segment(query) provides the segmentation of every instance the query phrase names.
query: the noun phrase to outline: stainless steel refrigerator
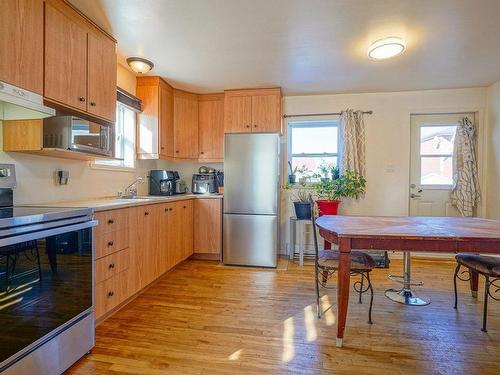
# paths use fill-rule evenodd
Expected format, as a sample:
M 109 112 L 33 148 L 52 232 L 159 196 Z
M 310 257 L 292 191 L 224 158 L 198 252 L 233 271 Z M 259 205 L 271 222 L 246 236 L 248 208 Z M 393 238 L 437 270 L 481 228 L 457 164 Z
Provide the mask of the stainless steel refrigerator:
M 229 265 L 236 265 L 270 267 L 277 267 L 277 261 L 279 238 L 278 234 L 279 222 L 279 201 L 280 183 L 279 177 L 280 165 L 280 142 L 278 133 L 232 133 L 225 135 L 224 150 L 224 207 L 223 230 L 223 263 Z

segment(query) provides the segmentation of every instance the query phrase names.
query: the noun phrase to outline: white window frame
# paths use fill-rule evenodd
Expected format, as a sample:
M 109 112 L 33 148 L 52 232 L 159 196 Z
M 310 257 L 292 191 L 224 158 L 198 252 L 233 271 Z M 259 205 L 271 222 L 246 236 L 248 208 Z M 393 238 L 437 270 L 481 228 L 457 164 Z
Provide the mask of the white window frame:
M 117 101 L 116 106 L 117 111 L 114 136 L 115 138 L 112 142 L 116 142 L 116 137 L 120 135 L 117 132 L 117 128 L 119 121 L 120 116 L 123 116 L 123 109 L 128 109 L 134 112 L 135 117 L 135 121 L 132 139 L 133 159 L 133 166 L 124 165 L 124 160 L 109 160 L 96 160 L 91 162 L 91 167 L 97 169 L 110 170 L 126 172 L 136 172 L 137 162 L 136 143 L 137 139 L 137 131 L 138 117 L 137 112 L 134 108 L 130 107 L 123 103 Z M 123 141 L 121 146 L 124 147 Z
M 341 144 L 340 123 L 339 119 L 330 119 L 326 120 L 318 120 L 296 121 L 288 121 L 287 138 L 287 160 L 293 164 L 292 161 L 294 157 L 317 157 L 321 158 L 332 157 L 337 157 L 337 166 L 341 167 L 340 166 L 340 150 Z M 323 127 L 335 127 L 337 130 L 337 153 L 308 153 L 292 154 L 292 128 L 320 128 Z M 289 176 L 287 172 L 285 176 Z M 288 166 L 287 169 L 288 172 Z

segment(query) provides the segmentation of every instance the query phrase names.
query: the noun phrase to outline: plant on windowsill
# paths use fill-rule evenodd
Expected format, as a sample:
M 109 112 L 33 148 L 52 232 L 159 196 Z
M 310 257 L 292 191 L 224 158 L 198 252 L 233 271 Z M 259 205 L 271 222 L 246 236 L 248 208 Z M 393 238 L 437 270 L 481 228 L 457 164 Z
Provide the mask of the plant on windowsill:
M 326 180 L 313 184 L 313 187 L 319 199 L 316 201 L 321 215 L 336 215 L 342 198 L 348 198 L 357 199 L 365 193 L 366 187 L 366 180 L 363 176 L 359 175 L 352 171 L 348 170 L 341 173 L 336 167 L 332 174 L 333 179 L 326 181 Z
M 296 173 L 297 173 L 299 169 L 297 165 L 294 169 L 292 166 L 291 162 L 289 161 L 288 160 L 288 165 L 290 172 L 290 173 L 288 176 L 288 183 L 291 184 L 295 184 L 296 182 Z
M 297 189 L 295 193 L 292 193 L 291 200 L 294 205 L 295 213 L 298 220 L 311 219 L 311 208 L 310 203 L 308 197 L 308 191 L 304 189 L 300 188 L 301 189 Z M 293 184 L 287 183 L 284 187 L 284 189 L 289 190 L 293 189 Z

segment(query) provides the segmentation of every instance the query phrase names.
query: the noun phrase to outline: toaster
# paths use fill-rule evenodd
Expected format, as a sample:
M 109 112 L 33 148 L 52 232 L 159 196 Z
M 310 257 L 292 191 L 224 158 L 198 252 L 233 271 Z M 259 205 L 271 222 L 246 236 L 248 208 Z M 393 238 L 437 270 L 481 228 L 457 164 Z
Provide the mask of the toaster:
M 193 174 L 192 181 L 192 194 L 212 194 L 217 193 L 217 188 L 216 175 L 212 173 L 213 174 Z

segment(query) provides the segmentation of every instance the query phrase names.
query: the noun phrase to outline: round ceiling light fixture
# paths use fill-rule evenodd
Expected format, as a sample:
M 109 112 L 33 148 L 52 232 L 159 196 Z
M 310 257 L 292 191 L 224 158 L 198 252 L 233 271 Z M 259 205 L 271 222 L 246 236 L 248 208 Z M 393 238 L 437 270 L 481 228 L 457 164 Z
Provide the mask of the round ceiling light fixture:
M 396 56 L 400 54 L 405 50 L 406 46 L 404 40 L 400 38 L 396 37 L 390 37 L 388 38 L 380 39 L 373 43 L 368 49 L 368 56 L 373 59 L 385 59 L 390 58 Z
M 150 61 L 146 59 L 139 57 L 130 57 L 126 59 L 127 63 L 133 71 L 139 74 L 145 74 L 149 72 L 154 66 L 154 64 Z

